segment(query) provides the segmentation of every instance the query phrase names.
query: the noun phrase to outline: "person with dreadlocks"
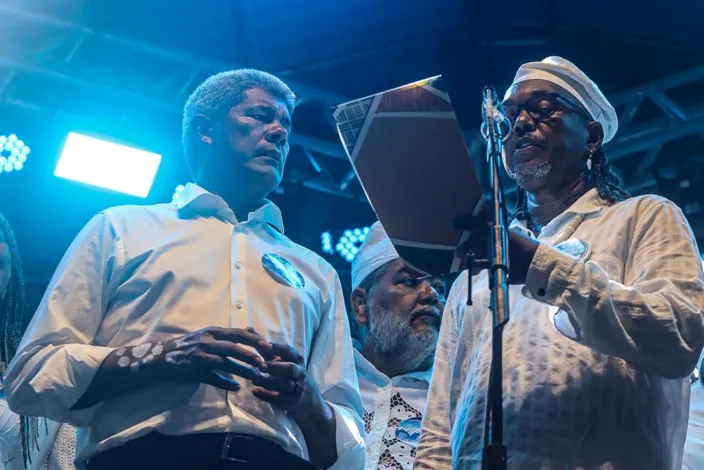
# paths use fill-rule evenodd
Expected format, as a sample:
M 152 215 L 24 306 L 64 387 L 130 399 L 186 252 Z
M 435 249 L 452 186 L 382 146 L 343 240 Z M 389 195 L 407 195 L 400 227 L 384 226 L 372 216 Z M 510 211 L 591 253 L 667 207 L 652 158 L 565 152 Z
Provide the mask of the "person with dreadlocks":
M 9 409 L 0 380 L 0 470 L 74 470 L 75 448 L 75 428 L 43 419 L 17 415 Z M 15 237 L 9 222 L 0 213 L 0 372 L 4 375 L 6 367 L 15 354 L 26 324 L 24 279 L 21 260 Z
M 505 144 L 504 166 L 520 188 L 517 208 L 509 232 L 510 321 L 504 326 L 504 435 L 509 469 L 677 470 L 681 468 L 689 399 L 689 379 L 704 344 L 704 279 L 699 251 L 683 212 L 669 200 L 651 195 L 631 197 L 620 187 L 601 146 L 617 134 L 617 114 L 596 84 L 571 62 L 556 56 L 521 66 L 503 100 L 505 115 L 514 124 Z M 486 269 L 472 278 L 472 305 L 467 305 L 468 273 L 463 273 L 452 287 L 445 309 L 415 469 L 479 469 L 482 464 L 492 337 L 489 279 Z

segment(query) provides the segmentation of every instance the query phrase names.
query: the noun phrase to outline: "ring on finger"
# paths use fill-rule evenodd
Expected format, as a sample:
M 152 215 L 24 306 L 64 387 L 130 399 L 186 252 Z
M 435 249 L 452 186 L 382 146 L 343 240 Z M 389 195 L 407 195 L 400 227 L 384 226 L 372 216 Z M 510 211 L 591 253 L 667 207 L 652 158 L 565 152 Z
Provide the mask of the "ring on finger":
M 291 395 L 296 395 L 298 390 L 299 384 L 299 383 L 298 379 L 294 378 L 289 378 L 293 385 L 293 389 L 286 394 Z

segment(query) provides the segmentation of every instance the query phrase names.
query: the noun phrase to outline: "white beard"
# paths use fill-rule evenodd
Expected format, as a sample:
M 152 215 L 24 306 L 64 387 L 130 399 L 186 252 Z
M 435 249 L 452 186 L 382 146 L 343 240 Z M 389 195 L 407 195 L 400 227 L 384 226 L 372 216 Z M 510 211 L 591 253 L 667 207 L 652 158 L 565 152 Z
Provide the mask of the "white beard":
M 551 161 L 549 160 L 531 166 L 527 168 L 522 168 L 521 164 L 516 171 L 516 169 L 505 166 L 507 173 L 512 180 L 519 184 L 521 184 L 542 178 L 548 175 L 552 170 L 553 166 Z
M 364 342 L 364 347 L 370 351 L 374 357 L 380 357 L 391 358 L 401 370 L 410 372 L 427 370 L 432 366 L 438 339 L 439 332 L 432 328 L 428 328 L 421 331 L 415 331 L 409 321 L 401 318 L 392 312 L 377 305 L 370 305 L 370 313 L 366 336 Z

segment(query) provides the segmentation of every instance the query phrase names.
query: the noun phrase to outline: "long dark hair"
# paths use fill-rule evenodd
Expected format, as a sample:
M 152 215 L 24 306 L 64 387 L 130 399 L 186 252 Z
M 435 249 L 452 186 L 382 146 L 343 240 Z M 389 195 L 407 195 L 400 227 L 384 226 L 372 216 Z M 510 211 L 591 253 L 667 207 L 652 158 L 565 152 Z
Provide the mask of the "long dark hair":
M 15 355 L 25 327 L 25 284 L 21 258 L 15 236 L 9 222 L 0 213 L 0 241 L 4 242 L 9 250 L 11 262 L 10 280 L 5 293 L 0 300 L 0 333 L 1 337 L 0 352 L 0 371 L 3 376 L 9 363 Z M 38 418 L 34 417 L 20 416 L 20 428 L 24 463 L 25 469 L 31 461 L 31 447 L 38 448 Z
M 588 183 L 597 189 L 600 198 L 610 205 L 623 201 L 629 198 L 630 194 L 626 189 L 622 187 L 619 178 L 613 171 L 602 149 L 601 148 L 592 155 L 591 169 L 587 173 Z M 526 192 L 519 187 L 517 193 L 517 202 L 513 214 L 513 219 L 529 220 L 528 204 Z

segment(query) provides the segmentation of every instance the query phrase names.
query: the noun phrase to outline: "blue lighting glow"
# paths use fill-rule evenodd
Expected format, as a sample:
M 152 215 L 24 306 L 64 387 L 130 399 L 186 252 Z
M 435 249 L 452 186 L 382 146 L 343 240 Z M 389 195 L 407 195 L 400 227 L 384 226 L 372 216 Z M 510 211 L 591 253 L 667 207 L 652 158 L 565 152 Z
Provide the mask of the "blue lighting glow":
M 334 251 L 333 248 L 332 235 L 328 232 L 324 232 L 321 236 L 322 248 L 325 253 L 332 254 L 336 252 L 350 263 L 357 254 L 361 245 L 365 241 L 370 229 L 369 227 L 363 227 L 344 231 L 342 235 L 334 246 Z
M 31 151 L 30 147 L 28 146 L 14 134 L 8 136 L 0 135 L 0 173 L 8 173 L 22 170 L 29 154 Z
M 321 240 L 322 248 L 323 252 L 332 255 L 336 254 L 333 248 L 333 241 L 331 233 L 328 231 L 321 234 Z
M 175 188 L 173 196 L 172 197 L 172 203 L 174 204 L 178 201 L 181 196 L 181 195 L 185 189 L 185 185 L 179 185 Z
M 155 176 L 163 156 L 158 154 L 72 132 L 67 137 L 54 173 L 58 177 L 144 198 L 148 196 Z

